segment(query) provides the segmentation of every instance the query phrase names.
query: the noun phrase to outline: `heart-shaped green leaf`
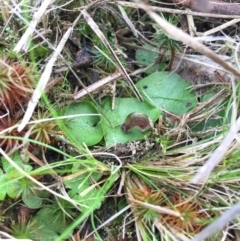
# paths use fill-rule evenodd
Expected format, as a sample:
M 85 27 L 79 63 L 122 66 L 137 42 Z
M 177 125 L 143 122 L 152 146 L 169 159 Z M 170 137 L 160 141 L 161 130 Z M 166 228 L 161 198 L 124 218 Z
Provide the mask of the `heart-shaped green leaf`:
M 194 93 L 189 90 L 190 84 L 178 75 L 174 73 L 166 72 L 156 72 L 140 80 L 136 85 L 141 94 L 146 100 L 151 102 L 154 105 L 158 106 L 159 108 L 163 108 L 170 112 L 177 114 L 184 114 L 197 106 L 197 101 L 195 97 Z
M 83 101 L 79 103 L 74 103 L 69 105 L 65 113 L 65 116 L 70 115 L 82 114 L 82 116 L 74 117 L 70 118 L 65 121 L 65 124 L 70 135 L 74 137 L 76 142 L 77 143 L 81 145 L 84 143 L 88 146 L 90 146 L 94 145 L 100 141 L 102 139 L 103 135 L 102 129 L 100 124 L 101 118 L 99 114 L 97 109 L 93 103 L 89 101 Z
M 151 131 L 143 132 L 137 128 L 132 128 L 128 132 L 124 132 L 121 128 L 121 126 L 125 121 L 128 115 L 134 112 L 141 113 L 146 115 L 150 118 L 153 123 L 159 118 L 160 114 L 160 109 L 152 105 L 145 101 L 142 102 L 137 100 L 136 98 L 116 98 L 115 103 L 115 107 L 112 111 L 111 104 L 111 98 L 107 98 L 102 102 L 102 107 L 105 114 L 108 118 L 112 125 L 111 127 L 109 123 L 103 117 L 102 125 L 105 137 L 105 141 L 107 146 L 112 145 L 119 143 L 125 143 L 129 141 L 136 140 L 141 140 L 150 134 Z

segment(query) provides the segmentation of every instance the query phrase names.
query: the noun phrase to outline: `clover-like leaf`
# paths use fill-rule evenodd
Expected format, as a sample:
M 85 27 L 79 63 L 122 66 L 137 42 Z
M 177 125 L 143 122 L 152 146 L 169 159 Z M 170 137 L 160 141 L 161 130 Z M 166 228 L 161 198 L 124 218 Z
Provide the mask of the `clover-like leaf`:
M 27 187 L 24 182 L 28 180 L 28 179 L 24 177 L 23 176 L 15 167 L 11 165 L 11 163 L 7 160 L 3 158 L 1 160 L 4 173 L 3 173 L 1 169 L 2 174 L 0 180 L 1 191 L 0 192 L 0 200 L 4 200 L 6 195 L 7 195 L 12 198 L 15 198 L 20 196 L 21 194 Z M 23 164 L 23 163 L 18 152 L 13 155 L 9 157 L 20 167 L 27 172 L 31 172 L 32 168 L 31 166 L 27 164 Z

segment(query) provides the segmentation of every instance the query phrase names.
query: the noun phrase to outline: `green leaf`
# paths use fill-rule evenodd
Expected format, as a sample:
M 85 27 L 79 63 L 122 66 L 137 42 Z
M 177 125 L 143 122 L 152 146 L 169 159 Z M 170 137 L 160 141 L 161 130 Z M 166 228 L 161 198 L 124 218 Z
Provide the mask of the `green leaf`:
M 84 114 L 89 114 L 84 116 L 80 116 L 68 119 L 65 122 L 67 128 L 69 132 L 75 139 L 76 143 L 80 144 L 81 146 L 84 142 L 87 146 L 91 146 L 96 144 L 102 139 L 103 135 L 102 129 L 100 124 L 101 120 L 100 116 L 97 116 L 98 112 L 97 108 L 95 106 L 92 102 L 88 101 L 83 101 L 79 103 L 74 103 L 68 106 L 67 111 L 66 109 L 65 115 Z
M 38 208 L 42 203 L 42 199 L 39 195 L 45 196 L 44 195 L 45 191 L 40 191 L 35 188 L 35 184 L 30 180 L 22 175 L 18 170 L 9 163 L 6 159 L 2 159 L 2 165 L 5 172 L 5 174 L 4 175 L 1 169 L 0 170 L 2 174 L 0 178 L 0 200 L 4 200 L 6 195 L 7 194 L 10 198 L 14 198 L 19 197 L 22 193 L 22 198 L 24 203 L 30 208 Z M 23 164 L 23 163 L 20 157 L 19 153 L 15 153 L 11 158 L 16 164 L 27 172 L 30 172 L 33 168 L 29 165 Z M 29 160 L 25 160 L 23 161 L 27 161 Z
M 83 168 L 82 166 L 83 173 L 80 175 L 70 180 L 65 181 L 64 183 L 66 187 L 71 189 L 68 193 L 69 196 L 74 199 L 80 202 L 82 206 L 81 207 L 81 208 L 83 212 L 86 208 L 87 210 L 90 202 L 91 203 L 96 196 L 97 190 L 94 186 L 90 186 L 93 184 L 93 179 L 95 184 L 102 176 L 102 174 L 98 172 L 88 172 L 87 168 L 85 173 Z M 99 208 L 100 206 L 100 202 L 98 207 Z
M 39 197 L 38 193 L 34 192 L 34 190 L 32 189 L 27 189 L 23 191 L 22 199 L 23 201 L 27 206 L 28 207 L 32 209 L 34 209 L 39 208 L 42 204 L 42 198 Z
M 3 170 L 4 168 L 5 172 L 10 173 L 12 174 L 11 178 L 18 177 L 19 177 L 19 171 L 9 163 L 6 159 L 2 158 Z M 30 172 L 32 169 L 31 165 L 23 164 L 23 162 L 21 158 L 19 153 L 15 153 L 15 154 L 9 157 L 20 167 L 27 172 Z M 24 160 L 25 163 L 28 160 Z
M 45 241 L 53 241 L 57 239 L 58 237 L 57 233 L 52 230 L 51 227 L 45 225 L 45 226 L 38 227 L 40 226 L 38 226 L 35 228 L 39 230 L 36 232 L 37 236 L 36 234 L 36 239 L 34 240 Z
M 34 223 L 34 233 L 29 237 L 27 238 L 32 238 L 33 240 L 44 241 L 52 241 L 56 240 L 58 236 L 56 232 L 52 229 L 52 224 L 48 225 L 48 222 L 41 222 L 37 219 L 39 218 L 37 217 L 33 219 Z M 47 217 L 46 217 L 47 219 L 49 218 Z
M 7 183 L 8 183 L 6 189 L 7 187 L 7 192 L 8 196 L 12 198 L 12 199 L 16 198 L 20 196 L 24 189 L 21 185 L 20 182 L 20 180 L 9 180 L 7 176 L 6 175 L 6 179 Z
M 170 112 L 181 115 L 186 113 L 197 106 L 197 101 L 193 92 L 190 91 L 186 88 L 190 88 L 190 84 L 178 75 L 174 73 L 166 72 L 156 72 L 140 80 L 136 85 L 141 94 L 147 101 L 151 101 L 152 104 L 158 106 L 159 108 L 163 108 Z
M 136 61 L 137 61 L 145 66 L 149 66 L 151 64 L 156 61 L 159 56 L 158 49 L 147 44 L 142 46 L 146 49 L 138 49 L 136 52 L 135 57 Z M 149 74 L 153 73 L 154 72 L 159 68 L 158 64 L 155 64 L 155 65 L 148 69 L 147 69 L 146 73 Z M 149 50 L 149 51 L 147 50 L 148 48 Z
M 25 189 L 25 181 L 23 180 L 28 180 L 14 167 L 9 163 L 6 159 L 2 158 L 2 164 L 5 174 L 1 175 L 0 182 L 1 189 L 0 194 L 0 200 L 4 200 L 1 198 L 5 198 L 6 194 L 10 197 L 13 198 L 19 197 L 24 189 Z M 13 155 L 9 157 L 20 167 L 27 172 L 30 172 L 33 168 L 29 165 L 23 163 L 18 152 Z M 28 182 L 32 183 L 29 181 L 28 181 Z
M 160 114 L 160 110 L 152 105 L 145 101 L 142 102 L 137 100 L 136 98 L 116 98 L 115 103 L 115 107 L 112 111 L 111 104 L 111 98 L 107 98 L 102 102 L 102 107 L 105 114 L 108 118 L 112 125 L 109 124 L 105 118 L 103 118 L 102 125 L 105 137 L 105 141 L 107 146 L 112 145 L 119 143 L 125 143 L 129 141 L 136 140 L 141 140 L 150 134 L 150 131 L 144 133 L 139 130 L 139 128 L 134 128 L 130 130 L 130 131 L 126 133 L 121 130 L 121 126 L 125 121 L 126 117 L 131 113 L 136 112 L 141 113 L 146 115 L 154 122 L 159 118 Z
M 69 221 L 66 219 L 68 219 L 65 213 L 56 205 L 49 205 L 51 206 L 43 207 L 37 214 L 36 219 L 38 224 L 49 227 L 55 232 L 60 233 L 69 225 Z
M 22 239 L 26 240 L 27 239 L 39 241 L 52 241 L 56 240 L 57 236 L 57 234 L 52 230 L 51 229 L 51 225 L 49 226 L 42 225 L 38 223 L 36 219 L 31 219 L 26 223 L 27 222 L 14 223 L 11 227 L 12 231 L 12 235 L 16 238 Z
M 1 186 L 0 191 L 0 201 L 3 201 L 5 199 L 7 190 L 5 186 L 4 188 L 5 182 L 5 175 L 3 173 L 2 169 L 0 169 L 0 188 Z

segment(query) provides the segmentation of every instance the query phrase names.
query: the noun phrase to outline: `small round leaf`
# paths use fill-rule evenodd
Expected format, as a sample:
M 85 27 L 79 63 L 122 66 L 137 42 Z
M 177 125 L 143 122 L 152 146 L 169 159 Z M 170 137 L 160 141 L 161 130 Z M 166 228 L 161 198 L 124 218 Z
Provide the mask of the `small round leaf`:
M 177 114 L 184 114 L 191 110 L 197 106 L 197 101 L 195 96 L 193 92 L 189 90 L 190 84 L 178 75 L 174 73 L 168 72 L 156 72 L 140 80 L 136 85 L 136 86 L 143 97 L 147 101 L 151 101 L 152 104 L 158 106 L 159 108 L 163 108 L 170 112 Z
M 100 122 L 101 122 L 101 118 L 98 114 L 98 110 L 97 109 L 93 103 L 89 101 L 83 101 L 79 103 L 74 103 L 69 105 L 65 113 L 65 116 L 69 115 L 82 114 L 84 115 L 82 116 L 81 116 L 70 118 L 65 121 L 65 124 L 69 132 L 69 134 L 75 138 L 75 141 L 81 145 L 84 143 L 88 146 L 91 146 L 96 144 L 102 139 L 103 135 L 103 134 Z

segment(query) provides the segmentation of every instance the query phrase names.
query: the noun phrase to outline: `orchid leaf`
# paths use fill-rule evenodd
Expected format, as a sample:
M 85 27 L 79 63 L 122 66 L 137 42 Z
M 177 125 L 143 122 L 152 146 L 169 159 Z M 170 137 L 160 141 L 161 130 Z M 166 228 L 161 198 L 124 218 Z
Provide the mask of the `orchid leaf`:
M 136 86 L 143 97 L 146 101 L 150 101 L 154 105 L 160 108 L 163 108 L 170 112 L 181 115 L 188 112 L 197 106 L 197 101 L 195 96 L 193 92 L 189 90 L 190 85 L 187 81 L 183 79 L 178 75 L 174 73 L 163 71 L 165 72 L 157 72 L 150 75 L 145 78 L 141 79 L 136 85 Z
M 101 118 L 99 114 L 97 109 L 93 103 L 89 101 L 83 101 L 79 103 L 74 103 L 69 105 L 65 113 L 65 116 L 69 115 L 73 115 L 82 114 L 82 116 L 80 115 L 76 117 L 72 117 L 66 120 L 65 123 L 67 128 L 69 132 L 74 138 L 76 142 L 76 143 L 82 145 L 84 142 L 87 146 L 91 146 L 94 145 L 100 141 L 102 139 L 103 135 L 102 128 L 100 122 L 101 122 Z
M 136 98 L 116 98 L 115 103 L 115 107 L 112 111 L 111 104 L 111 98 L 107 98 L 102 102 L 102 107 L 104 112 L 108 118 L 112 125 L 112 126 L 106 121 L 108 120 L 103 119 L 102 124 L 103 129 L 105 138 L 106 146 L 114 145 L 118 143 L 125 143 L 129 141 L 138 140 L 142 140 L 152 132 L 150 130 L 145 132 L 141 131 L 138 127 L 136 128 L 129 128 L 132 129 L 126 132 L 120 128 L 125 122 L 128 115 L 134 112 L 141 113 L 147 116 L 154 122 L 158 119 L 161 113 L 159 109 L 145 101 L 142 102 L 137 100 Z

